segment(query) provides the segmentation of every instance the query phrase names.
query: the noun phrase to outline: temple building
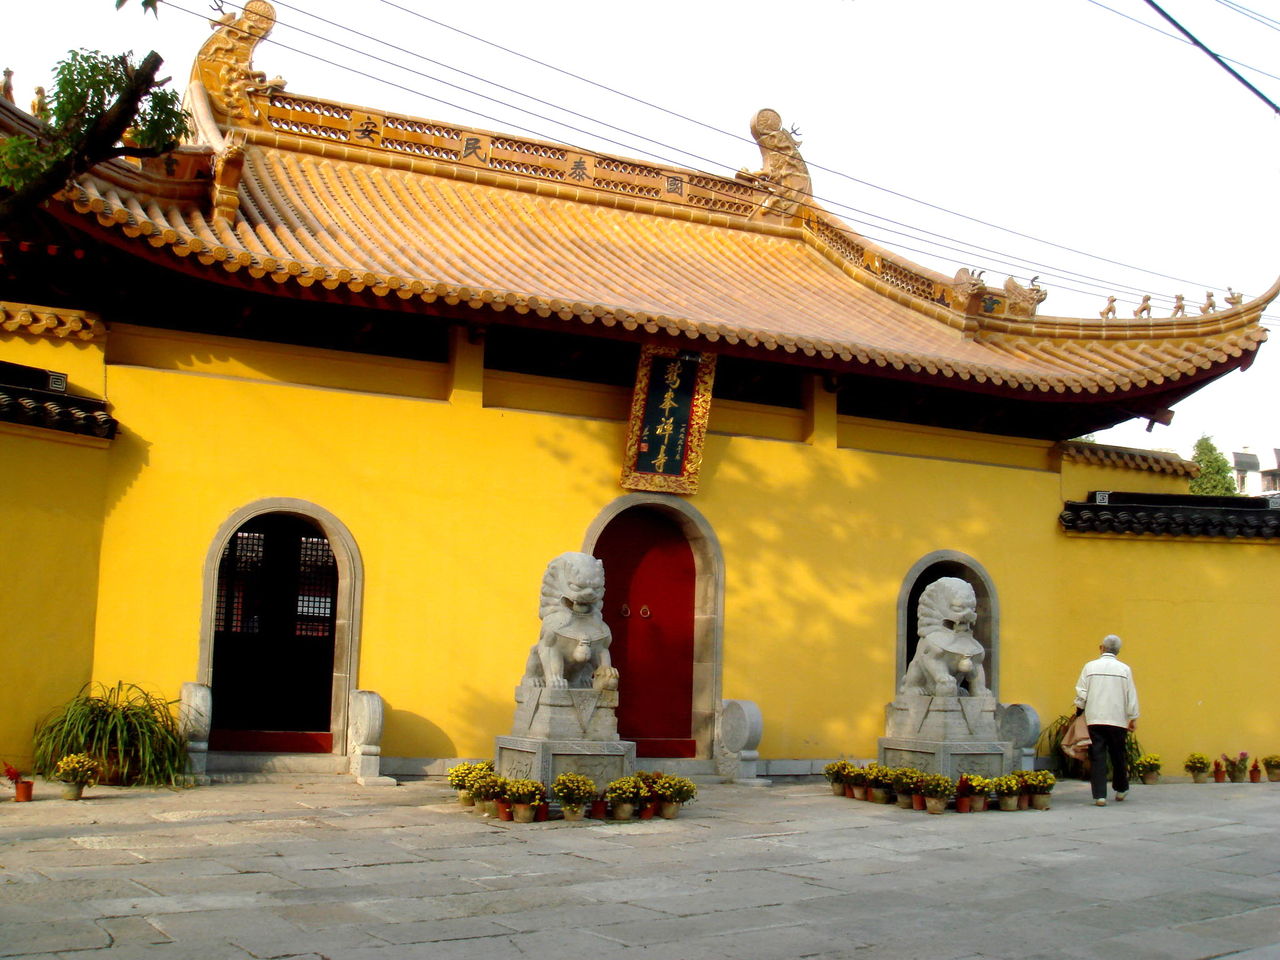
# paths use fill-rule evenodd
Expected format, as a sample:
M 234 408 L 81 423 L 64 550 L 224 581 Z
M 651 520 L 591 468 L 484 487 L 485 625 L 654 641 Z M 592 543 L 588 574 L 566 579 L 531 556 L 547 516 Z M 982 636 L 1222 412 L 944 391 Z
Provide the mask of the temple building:
M 550 558 L 577 549 L 604 559 L 621 731 L 648 765 L 706 773 L 732 768 L 720 729 L 725 700 L 753 701 L 763 719 L 762 772 L 809 773 L 836 756 L 871 757 L 915 643 L 915 602 L 931 580 L 952 575 L 974 584 L 989 687 L 1001 703 L 1029 704 L 1045 722 L 1070 709 L 1075 679 L 1105 633 L 1121 634 L 1142 695 L 1141 744 L 1159 754 L 1280 751 L 1280 719 L 1265 697 L 1242 696 L 1249 679 L 1280 666 L 1264 627 L 1279 620 L 1280 511 L 1264 498 L 1192 498 L 1193 464 L 1172 455 L 1073 440 L 1135 417 L 1167 422 L 1172 405 L 1221 375 L 1248 367 L 1266 336 L 1259 317 L 1280 289 L 1199 316 L 1067 318 L 1041 315 L 1045 290 L 935 273 L 867 241 L 813 202 L 804 157 L 773 110 L 753 119 L 761 169 L 726 178 L 296 94 L 253 68 L 253 48 L 274 22 L 269 4 L 251 0 L 239 21 L 227 16 L 197 56 L 186 98 L 197 132 L 166 160 L 102 163 L 48 201 L 33 220 L 0 236 L 0 540 L 8 568 L 0 589 L 0 659 L 5 665 L 0 757 L 29 759 L 32 724 L 89 680 L 133 682 L 177 699 L 186 683 L 211 691 L 210 770 L 300 753 L 344 771 L 352 693 L 373 690 L 385 705 L 380 771 L 391 776 L 438 772 L 456 758 L 488 756 L 512 722 L 513 690 L 538 631 L 538 586 Z M 39 121 L 0 99 L 0 135 L 37 131 Z

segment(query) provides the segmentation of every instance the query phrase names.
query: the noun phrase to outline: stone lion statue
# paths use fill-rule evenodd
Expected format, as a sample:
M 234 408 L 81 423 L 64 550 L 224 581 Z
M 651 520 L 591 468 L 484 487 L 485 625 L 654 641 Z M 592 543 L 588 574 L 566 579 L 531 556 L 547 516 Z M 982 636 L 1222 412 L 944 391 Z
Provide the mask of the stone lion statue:
M 618 671 L 612 667 L 609 651 L 612 635 L 601 614 L 605 583 L 603 562 L 584 553 L 567 552 L 549 562 L 542 584 L 539 615 L 542 623 L 538 641 L 529 654 L 521 683 L 552 688 L 590 688 L 615 691 L 618 685 Z
M 969 697 L 990 697 L 983 664 L 985 650 L 972 634 L 977 615 L 975 594 L 971 585 L 960 578 L 943 577 L 927 586 L 920 597 L 918 605 L 918 646 L 899 688 L 899 693 L 932 696 L 961 696 L 960 682 L 967 678 Z

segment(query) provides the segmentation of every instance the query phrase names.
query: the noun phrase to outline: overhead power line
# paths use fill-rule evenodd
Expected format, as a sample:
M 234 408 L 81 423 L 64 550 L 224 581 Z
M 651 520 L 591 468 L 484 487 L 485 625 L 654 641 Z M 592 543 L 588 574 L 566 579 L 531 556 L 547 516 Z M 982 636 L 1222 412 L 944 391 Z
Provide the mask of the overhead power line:
M 1270 107 L 1275 113 L 1280 114 L 1280 108 L 1216 54 L 1164 10 L 1153 0 L 1144 0 L 1148 5 L 1186 37 L 1199 49 L 1207 55 L 1239 82 Z

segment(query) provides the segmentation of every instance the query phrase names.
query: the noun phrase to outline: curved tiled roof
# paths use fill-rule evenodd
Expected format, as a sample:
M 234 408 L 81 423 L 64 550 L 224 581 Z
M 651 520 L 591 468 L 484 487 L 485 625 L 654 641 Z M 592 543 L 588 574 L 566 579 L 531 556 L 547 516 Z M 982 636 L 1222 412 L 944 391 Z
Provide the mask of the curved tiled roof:
M 1186 460 L 1173 453 L 1115 446 L 1085 441 L 1068 441 L 1061 444 L 1062 455 L 1064 460 L 1182 476 L 1190 478 L 1198 476 L 1200 471 L 1199 465 L 1193 461 Z
M 440 303 L 766 350 L 837 369 L 901 371 L 917 379 L 976 383 L 1005 393 L 1071 397 L 1178 392 L 1247 362 L 1267 334 L 1257 320 L 1280 286 L 1251 302 L 1200 317 L 1142 320 L 1041 318 L 1020 291 L 988 288 L 972 277 L 945 278 L 875 246 L 812 204 L 793 215 L 778 215 L 766 177 L 734 180 L 580 152 L 566 147 L 281 93 L 282 85 L 249 70 L 253 43 L 270 28 L 270 6 L 251 0 L 241 21 L 225 19 L 199 56 L 188 95 L 203 143 L 180 154 L 177 177 L 119 162 L 100 165 L 65 192 L 62 212 L 154 257 L 172 254 L 215 277 L 232 273 L 284 293 L 290 285 L 357 294 L 365 298 Z

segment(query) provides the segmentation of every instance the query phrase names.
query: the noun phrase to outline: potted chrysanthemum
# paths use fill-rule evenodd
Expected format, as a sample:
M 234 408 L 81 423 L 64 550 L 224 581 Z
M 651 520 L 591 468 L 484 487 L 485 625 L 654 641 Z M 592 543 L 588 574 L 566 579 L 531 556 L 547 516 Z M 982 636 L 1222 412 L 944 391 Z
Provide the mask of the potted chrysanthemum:
M 947 775 L 938 773 L 922 774 L 918 780 L 918 789 L 925 799 L 925 810 L 931 814 L 940 814 L 944 812 L 948 802 L 955 790 L 955 782 Z
M 536 780 L 525 778 L 511 778 L 506 781 L 505 798 L 512 804 L 513 821 L 523 823 L 531 823 L 534 819 L 536 806 L 542 802 L 545 790 L 542 783 Z
M 558 775 L 551 784 L 551 795 L 559 802 L 565 820 L 574 821 L 582 820 L 585 815 L 585 807 L 597 797 L 597 787 L 594 781 L 584 775 L 573 772 L 566 772 Z
M 1153 785 L 1158 782 L 1162 764 L 1160 756 L 1155 754 L 1143 754 L 1133 761 L 1132 769 L 1139 777 L 1144 784 Z
M 672 775 L 663 775 L 654 782 L 653 789 L 660 799 L 660 816 L 665 819 L 674 819 L 678 816 L 683 805 L 695 801 L 697 793 L 697 785 L 688 778 Z
M 1274 782 L 1280 781 L 1280 755 L 1268 755 L 1261 759 L 1262 764 L 1266 771 L 1268 780 Z
M 648 796 L 648 785 L 639 777 L 632 775 L 626 775 L 615 779 L 608 784 L 604 792 L 604 799 L 608 801 L 611 811 L 611 818 L 615 820 L 630 820 L 634 814 L 636 806 Z
M 1210 765 L 1210 760 L 1204 753 L 1192 752 L 1185 758 L 1183 766 L 1185 772 L 1192 776 L 1193 782 L 1198 784 L 1207 782 Z
M 81 800 L 85 787 L 96 784 L 101 773 L 101 765 L 86 753 L 77 753 L 64 756 L 56 764 L 53 773 L 53 778 L 61 782 L 63 798 L 69 800 Z

